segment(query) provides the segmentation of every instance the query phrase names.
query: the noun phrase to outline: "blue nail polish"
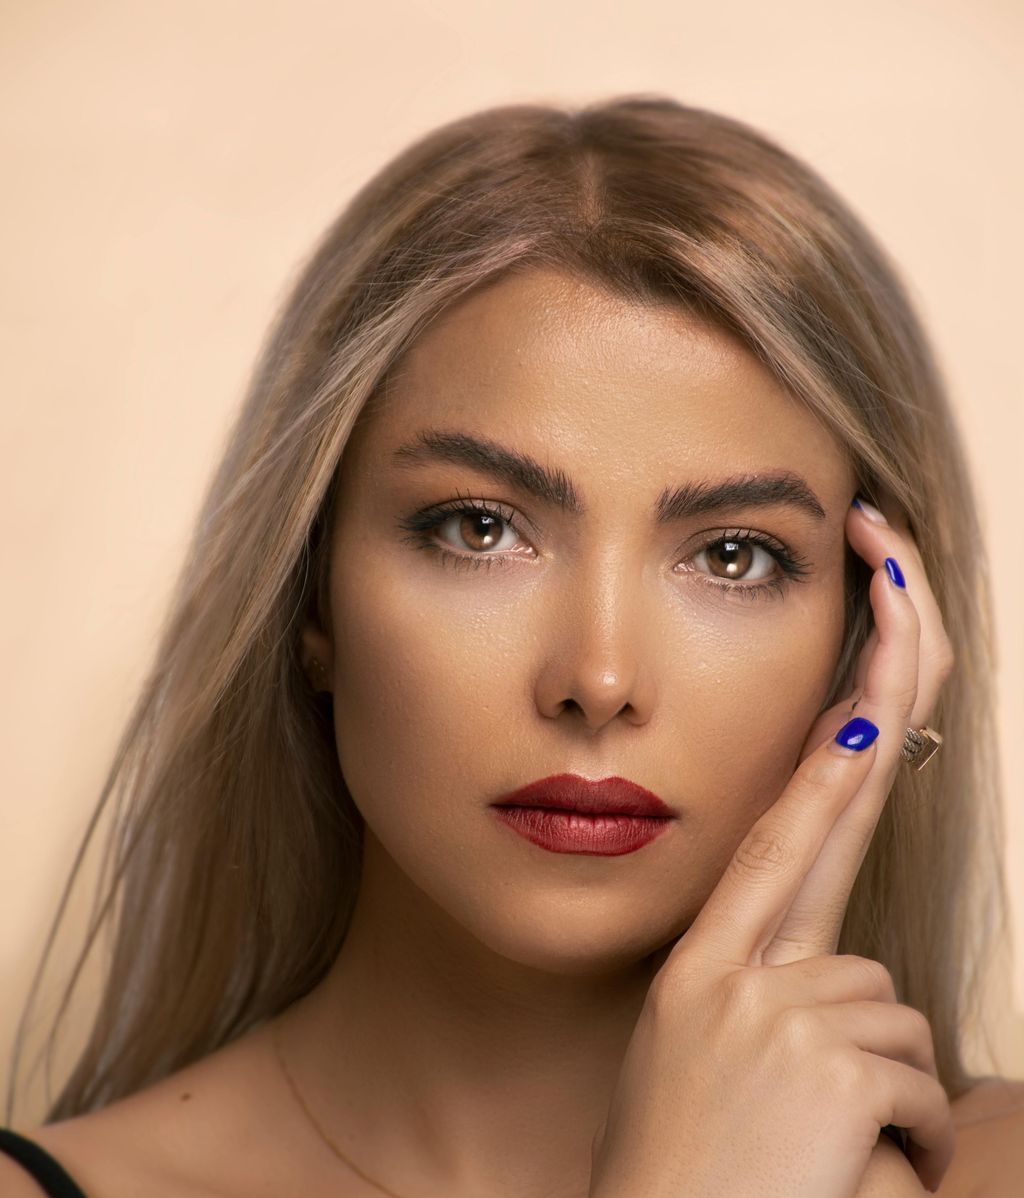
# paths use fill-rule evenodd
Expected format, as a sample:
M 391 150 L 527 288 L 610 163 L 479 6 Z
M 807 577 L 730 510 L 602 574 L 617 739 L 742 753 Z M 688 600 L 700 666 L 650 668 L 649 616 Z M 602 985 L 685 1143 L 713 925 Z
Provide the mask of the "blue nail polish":
M 839 730 L 835 737 L 836 744 L 858 751 L 865 749 L 877 738 L 879 731 L 878 727 L 870 721 L 862 717 L 854 717 Z
M 889 577 L 893 584 L 902 589 L 906 589 L 906 583 L 902 572 L 898 564 L 894 558 L 889 557 L 885 559 L 884 564 Z
M 851 506 L 863 510 L 860 502 L 855 495 L 851 502 Z

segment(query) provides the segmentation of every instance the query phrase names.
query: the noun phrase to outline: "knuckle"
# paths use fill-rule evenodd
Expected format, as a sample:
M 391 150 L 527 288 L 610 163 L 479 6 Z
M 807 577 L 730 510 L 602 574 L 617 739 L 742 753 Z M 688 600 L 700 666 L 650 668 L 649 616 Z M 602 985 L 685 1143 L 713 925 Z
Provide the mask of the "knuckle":
M 891 973 L 885 965 L 875 959 L 850 954 L 848 958 L 852 968 L 856 969 L 860 979 L 873 992 L 880 992 L 895 998 L 895 987 Z
M 765 993 L 766 967 L 751 966 L 731 972 L 723 980 L 723 995 L 726 1006 L 734 1012 L 747 1012 L 763 1008 L 765 1001 Z
M 732 870 L 745 877 L 777 873 L 784 868 L 794 854 L 788 837 L 777 827 L 759 827 L 755 825 L 736 849 L 730 864 Z
M 812 1010 L 805 1007 L 788 1007 L 779 1013 L 776 1020 L 778 1029 L 787 1051 L 795 1056 L 806 1058 L 812 1047 L 818 1043 L 820 1038 L 820 1028 Z
M 818 953 L 818 954 L 802 958 L 796 967 L 803 978 L 810 982 L 814 982 L 835 977 L 838 969 L 843 967 L 844 957 L 831 953 Z
M 933 1045 L 933 1030 L 930 1022 L 923 1012 L 909 1005 L 900 1005 L 908 1026 L 908 1034 L 913 1041 L 923 1044 Z
M 855 1099 L 863 1095 L 869 1081 L 867 1070 L 860 1051 L 847 1045 L 838 1045 L 825 1052 L 820 1062 L 821 1074 L 831 1092 L 852 1103 Z
M 913 682 L 894 686 L 890 694 L 891 701 L 895 708 L 906 715 L 911 712 L 916 702 L 918 691 L 918 683 L 916 677 Z
M 801 799 L 818 805 L 823 805 L 836 796 L 838 789 L 834 772 L 835 767 L 834 760 L 822 760 L 815 756 L 810 756 L 802 765 L 795 776 Z
M 932 1040 L 932 1024 L 928 1022 L 928 1018 L 925 1012 L 917 1010 L 916 1006 L 901 1004 L 901 1010 L 905 1012 L 905 1018 L 910 1025 L 910 1031 L 918 1040 Z

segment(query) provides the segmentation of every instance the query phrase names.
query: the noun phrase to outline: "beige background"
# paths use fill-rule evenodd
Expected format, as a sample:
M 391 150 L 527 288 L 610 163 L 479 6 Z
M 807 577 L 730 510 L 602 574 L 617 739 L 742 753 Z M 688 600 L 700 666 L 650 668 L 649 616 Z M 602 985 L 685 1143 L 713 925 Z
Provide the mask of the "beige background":
M 1020 161 L 1022 6 L 1015 0 L 861 0 L 857 5 L 815 0 L 598 3 L 594 0 L 522 0 L 506 5 L 460 0 L 377 0 L 371 5 L 177 0 L 174 4 L 25 0 L 0 6 L 2 337 L 3 692 L 4 784 L 0 821 L 0 1073 L 38 950 L 153 642 L 167 587 L 262 333 L 301 256 L 355 188 L 415 135 L 468 109 L 511 100 L 584 101 L 617 91 L 660 91 L 749 120 L 821 169 L 874 228 L 904 270 L 948 374 L 978 483 L 997 587 L 1010 877 L 1015 911 L 1016 966 L 1006 943 L 994 997 L 999 1071 L 1024 1076 L 1024 786 L 1019 461 L 1024 440 L 1020 320 L 1022 174 Z M 74 913 L 79 925 L 86 912 L 87 888 L 79 888 Z

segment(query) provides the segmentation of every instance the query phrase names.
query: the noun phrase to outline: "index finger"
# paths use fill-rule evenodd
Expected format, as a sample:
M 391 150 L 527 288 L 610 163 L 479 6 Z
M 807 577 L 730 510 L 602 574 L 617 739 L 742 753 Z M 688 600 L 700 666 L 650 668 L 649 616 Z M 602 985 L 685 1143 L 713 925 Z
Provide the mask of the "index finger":
M 886 569 L 877 568 L 872 578 L 870 589 L 878 636 L 870 654 L 856 713 L 867 717 L 880 728 L 879 748 L 872 772 L 839 816 L 768 949 L 764 953 L 764 964 L 776 964 L 819 954 L 835 952 L 850 895 L 891 788 L 894 774 L 899 765 L 906 717 L 917 689 L 918 661 L 918 619 L 909 595 L 889 582 Z
M 756 821 L 739 844 L 723 874 L 693 923 L 671 952 L 698 955 L 739 966 L 758 964 L 813 866 L 833 826 L 869 774 L 876 754 L 877 725 L 862 717 L 854 717 L 835 735 L 806 758 L 798 767 L 777 801 Z

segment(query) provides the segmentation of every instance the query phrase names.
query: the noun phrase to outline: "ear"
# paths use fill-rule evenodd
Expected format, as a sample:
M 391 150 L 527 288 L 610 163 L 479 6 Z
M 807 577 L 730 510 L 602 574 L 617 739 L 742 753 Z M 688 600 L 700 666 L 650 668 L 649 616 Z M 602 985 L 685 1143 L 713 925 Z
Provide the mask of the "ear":
M 300 637 L 302 648 L 302 663 L 311 684 L 316 691 L 333 691 L 334 655 L 333 644 L 331 639 L 315 620 L 309 618 L 301 627 Z

